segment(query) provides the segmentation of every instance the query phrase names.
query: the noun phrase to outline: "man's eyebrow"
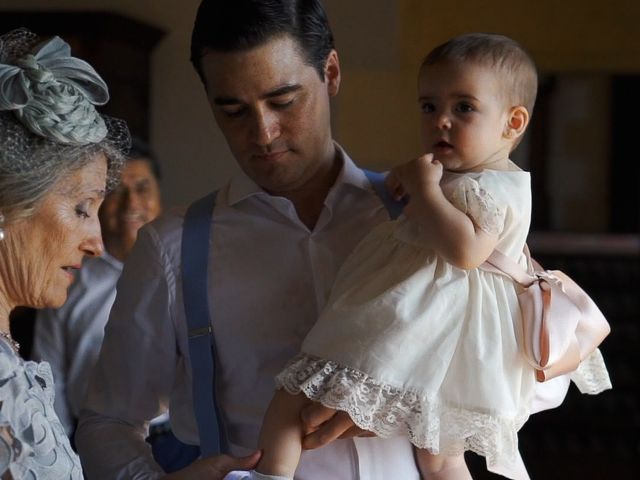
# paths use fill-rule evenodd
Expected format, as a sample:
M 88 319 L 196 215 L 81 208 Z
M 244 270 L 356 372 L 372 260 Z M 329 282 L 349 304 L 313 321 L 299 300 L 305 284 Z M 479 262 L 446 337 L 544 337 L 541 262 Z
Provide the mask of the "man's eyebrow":
M 297 84 L 292 84 L 284 85 L 268 92 L 267 92 L 260 97 L 262 99 L 266 99 L 276 97 L 300 90 L 302 87 L 301 85 L 296 83 Z M 232 105 L 236 105 L 242 103 L 240 99 L 234 97 L 218 96 L 213 99 L 213 103 L 218 106 Z
M 303 87 L 299 84 L 288 84 L 275 89 L 269 92 L 262 96 L 262 98 L 270 98 L 288 94 L 289 93 L 294 92 L 301 89 Z

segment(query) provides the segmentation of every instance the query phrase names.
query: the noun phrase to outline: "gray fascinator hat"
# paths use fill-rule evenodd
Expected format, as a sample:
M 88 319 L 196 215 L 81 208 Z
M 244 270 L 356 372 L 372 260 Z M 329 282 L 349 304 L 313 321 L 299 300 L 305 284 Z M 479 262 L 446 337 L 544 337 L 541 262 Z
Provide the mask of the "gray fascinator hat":
M 26 29 L 19 29 L 0 36 L 0 209 L 6 216 L 20 217 L 29 215 L 55 182 L 63 176 L 91 161 L 99 154 L 104 154 L 108 162 L 108 188 L 114 187 L 130 145 L 130 136 L 125 122 L 99 113 L 95 106 L 104 105 L 110 99 L 107 85 L 90 64 L 72 56 L 70 46 L 58 36 L 43 42 L 38 36 Z

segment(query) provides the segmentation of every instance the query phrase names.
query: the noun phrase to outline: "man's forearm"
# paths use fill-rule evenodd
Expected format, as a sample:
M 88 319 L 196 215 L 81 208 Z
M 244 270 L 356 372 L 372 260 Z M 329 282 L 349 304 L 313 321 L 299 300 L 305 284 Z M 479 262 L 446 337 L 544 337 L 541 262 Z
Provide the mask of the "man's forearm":
M 162 477 L 164 473 L 160 466 L 154 461 L 150 446 L 144 440 L 146 433 L 145 429 L 83 409 L 75 436 L 75 441 L 87 478 L 94 480 L 134 479 L 139 480 L 154 480 Z

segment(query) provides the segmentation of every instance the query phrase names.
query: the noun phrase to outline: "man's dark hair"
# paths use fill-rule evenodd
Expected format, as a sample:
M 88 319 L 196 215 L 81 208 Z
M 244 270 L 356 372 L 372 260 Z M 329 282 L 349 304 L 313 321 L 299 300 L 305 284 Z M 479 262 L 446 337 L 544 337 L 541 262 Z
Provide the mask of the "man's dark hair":
M 159 162 L 155 154 L 147 143 L 138 137 L 133 136 L 131 142 L 131 147 L 126 161 L 133 160 L 142 160 L 148 162 L 152 172 L 158 182 L 161 178 L 161 170 Z
M 230 52 L 246 50 L 256 47 L 278 36 L 289 35 L 296 41 L 307 64 L 314 67 L 323 82 L 325 62 L 334 46 L 334 40 L 324 8 L 319 0 L 203 0 L 198 10 L 192 34 L 191 53 L 191 61 L 201 80 L 205 82 L 201 60 L 207 50 Z

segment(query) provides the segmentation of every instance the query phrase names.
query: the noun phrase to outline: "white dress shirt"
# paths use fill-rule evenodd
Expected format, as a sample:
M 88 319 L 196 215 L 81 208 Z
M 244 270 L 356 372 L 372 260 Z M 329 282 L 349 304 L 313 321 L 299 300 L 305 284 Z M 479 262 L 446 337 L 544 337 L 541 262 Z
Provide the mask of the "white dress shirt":
M 72 435 L 87 391 L 93 368 L 97 361 L 104 336 L 104 329 L 116 296 L 116 286 L 123 269 L 123 263 L 105 251 L 102 256 L 86 259 L 69 290 L 67 300 L 63 306 L 57 309 L 45 309 L 39 310 L 36 318 L 32 354 L 33 360 L 49 362 L 52 371 L 55 387 L 54 408 L 68 436 Z M 168 412 L 164 412 L 150 423 L 157 424 L 168 421 Z
M 46 361 L 50 364 L 55 384 L 55 397 L 54 408 L 67 434 L 72 435 L 87 389 L 91 370 L 97 360 L 110 310 L 116 295 L 116 284 L 122 272 L 122 263 L 105 252 L 103 256 L 86 259 L 69 290 L 67 302 L 60 308 L 39 310 L 36 317 L 32 357 L 38 361 Z
M 209 267 L 209 301 L 219 357 L 220 398 L 233 454 L 240 455 L 256 447 L 262 418 L 274 390 L 274 377 L 299 350 L 300 345 L 324 305 L 338 269 L 353 248 L 371 228 L 389 217 L 361 170 L 343 153 L 343 169 L 326 199 L 316 226 L 311 231 L 300 221 L 290 200 L 269 195 L 241 173 L 220 191 L 214 212 Z M 173 212 L 142 229 L 118 285 L 118 293 L 106 331 L 105 339 L 75 439 L 87 474 L 92 480 L 122 478 L 151 479 L 162 475 L 143 440 L 146 423 L 170 403 L 172 428 L 180 440 L 194 445 L 199 443 L 192 405 L 191 380 L 182 294 L 180 251 L 183 213 Z M 400 437 L 391 439 L 365 438 L 338 440 L 325 447 L 304 453 L 295 478 L 302 480 L 337 479 L 379 480 L 397 478 L 409 480 L 418 478 L 410 442 Z

